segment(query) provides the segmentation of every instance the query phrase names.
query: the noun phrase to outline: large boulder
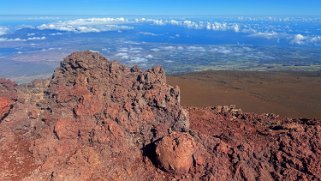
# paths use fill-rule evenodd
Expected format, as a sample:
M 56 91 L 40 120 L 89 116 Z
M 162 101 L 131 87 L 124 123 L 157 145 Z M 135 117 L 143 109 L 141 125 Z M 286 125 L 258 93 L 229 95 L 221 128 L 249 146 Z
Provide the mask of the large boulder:
M 173 132 L 173 133 L 163 138 L 157 143 L 156 150 L 156 155 L 159 163 L 162 168 L 169 172 L 173 172 L 175 173 L 182 174 L 186 173 L 190 170 L 193 165 L 193 155 L 195 151 L 196 147 L 196 143 L 194 141 L 193 137 L 191 136 L 187 133 Z

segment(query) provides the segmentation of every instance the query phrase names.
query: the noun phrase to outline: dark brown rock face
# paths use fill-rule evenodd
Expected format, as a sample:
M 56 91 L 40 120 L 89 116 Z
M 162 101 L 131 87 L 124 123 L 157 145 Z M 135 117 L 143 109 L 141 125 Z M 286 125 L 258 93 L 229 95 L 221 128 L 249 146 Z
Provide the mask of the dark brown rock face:
M 111 62 L 98 54 L 87 51 L 74 53 L 67 57 L 55 71 L 51 79 L 35 81 L 28 85 L 17 85 L 5 79 L 0 80 L 0 180 L 149 180 L 321 180 L 321 154 L 321 131 L 320 120 L 300 119 L 282 119 L 272 114 L 260 115 L 245 113 L 233 106 L 216 108 L 188 108 L 188 113 L 180 105 L 180 88 L 167 85 L 164 70 L 158 66 L 146 71 L 141 71 L 137 67 L 129 68 L 115 62 Z

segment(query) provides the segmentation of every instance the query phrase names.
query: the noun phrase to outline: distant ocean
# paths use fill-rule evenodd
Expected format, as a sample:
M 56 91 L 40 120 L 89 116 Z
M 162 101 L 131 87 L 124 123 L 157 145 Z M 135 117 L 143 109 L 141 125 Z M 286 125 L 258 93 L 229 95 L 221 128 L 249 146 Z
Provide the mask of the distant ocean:
M 63 58 L 72 52 L 82 50 L 88 50 L 100 52 L 111 60 L 117 60 L 129 66 L 136 64 L 145 69 L 157 65 L 165 67 L 166 71 L 171 74 L 195 71 L 209 70 L 241 70 L 274 71 L 286 70 L 303 71 L 321 71 L 321 17 L 274 17 L 224 16 L 180 17 L 161 16 L 145 17 L 140 16 L 132 17 L 75 16 L 0 16 L 0 76 L 12 78 L 19 81 L 23 81 L 41 77 L 48 76 Z

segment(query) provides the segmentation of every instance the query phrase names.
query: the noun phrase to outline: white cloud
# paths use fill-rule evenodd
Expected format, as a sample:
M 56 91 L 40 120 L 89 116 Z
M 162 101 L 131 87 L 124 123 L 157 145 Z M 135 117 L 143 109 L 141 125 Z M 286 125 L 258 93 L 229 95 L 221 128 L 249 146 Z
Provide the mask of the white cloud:
M 99 51 L 95 50 L 88 50 L 91 52 L 96 53 L 101 53 Z
M 56 48 L 41 49 L 43 50 L 41 51 L 53 51 L 62 50 L 62 48 L 60 47 Z
M 180 25 L 180 22 L 176 20 L 170 20 L 170 24 L 175 25 Z
M 242 47 L 243 50 L 248 51 L 252 51 L 253 49 L 249 47 L 243 46 L 245 47 Z
M 175 61 L 169 60 L 163 60 L 168 63 L 173 63 Z
M 217 23 L 219 22 L 210 23 L 208 22 L 206 26 L 207 29 L 210 30 L 221 31 L 225 31 L 229 29 L 228 25 L 226 24 L 228 23 Z M 232 26 L 231 28 L 233 28 Z
M 176 50 L 176 47 L 174 46 L 166 46 L 162 48 L 165 50 L 171 51 Z
M 180 46 L 179 47 L 178 45 L 177 50 L 184 50 L 184 47 Z
M 258 32 L 254 30 L 250 31 L 252 32 L 247 32 L 252 34 L 248 35 L 249 37 L 253 37 L 269 39 L 274 39 L 278 40 L 278 41 L 282 39 L 288 41 L 292 44 L 303 45 L 303 44 L 314 43 L 314 44 L 319 43 L 321 42 L 321 36 L 306 35 L 298 34 L 293 35 L 285 32 L 277 32 L 273 31 L 269 32 Z
M 256 37 L 268 39 L 276 39 L 280 37 L 279 33 L 273 31 L 271 32 L 253 32 L 253 33 L 248 36 L 250 37 Z
M 4 27 L 0 26 L 0 36 L 7 34 L 9 30 L 7 27 Z
M 139 23 L 151 23 L 157 25 L 164 25 L 168 24 L 168 21 L 167 20 L 159 19 L 150 19 L 142 18 L 138 18 L 134 20 L 136 21 L 134 22 Z
M 26 39 L 28 40 L 32 40 L 30 41 L 35 40 L 45 40 L 47 38 L 44 36 L 40 37 L 30 37 Z
M 135 47 L 131 47 L 129 50 L 130 53 L 139 53 L 144 50 L 142 49 L 144 48 L 137 47 L 133 48 Z
M 121 59 L 128 59 L 131 57 L 127 54 L 129 53 L 121 52 L 116 54 L 115 55 L 115 56 L 120 58 Z
M 97 18 L 79 19 L 67 21 L 59 21 L 60 24 L 73 25 L 101 25 L 114 24 L 118 24 L 123 23 L 127 21 L 125 18 L 121 17 L 119 18 Z
M 200 29 L 205 29 L 215 31 L 229 31 L 240 32 L 241 30 L 240 25 L 236 23 L 217 22 L 212 23 L 210 22 L 205 23 L 203 22 L 202 22 L 184 21 L 183 25 L 189 28 Z
M 131 47 L 130 49 L 131 51 L 135 51 L 139 50 L 139 51 L 144 49 L 140 47 Z
M 140 32 L 138 33 L 146 36 L 159 36 L 157 34 L 149 32 Z
M 50 29 L 63 31 L 76 32 L 85 33 L 94 32 L 115 31 L 126 30 L 133 29 L 133 27 L 131 27 L 123 25 L 123 24 L 128 23 L 126 19 L 121 17 L 122 18 L 97 18 L 79 19 L 67 21 L 59 21 L 55 23 L 47 24 L 43 24 L 37 27 L 37 28 L 41 30 Z
M 129 41 L 123 41 L 123 44 L 127 44 L 130 45 L 128 44 L 135 45 L 139 45 L 144 43 L 145 42 L 141 42 Z
M 186 20 L 181 23 L 181 24 L 186 27 L 190 28 L 199 29 L 199 24 L 190 20 Z M 176 25 L 180 25 L 178 24 L 173 24 Z
M 44 37 L 30 37 L 26 39 L 18 38 L 0 38 L 0 42 L 20 42 L 31 41 L 44 40 L 47 38 L 43 36 Z
M 118 51 L 121 52 L 128 52 L 128 48 L 124 47 L 125 48 L 119 48 Z
M 149 54 L 145 57 L 148 59 L 152 59 L 153 57 L 153 55 Z
M 19 42 L 26 41 L 26 39 L 14 38 L 0 38 L 0 42 Z
M 305 44 L 310 43 L 314 44 L 321 43 L 321 36 L 305 36 L 301 34 L 298 34 L 294 35 L 291 41 L 292 44 L 302 45 Z
M 83 26 L 78 26 L 80 27 L 75 28 L 75 30 L 81 32 L 85 33 L 92 32 L 100 32 L 100 30 L 96 28 Z
M 222 46 L 220 47 L 215 47 L 210 49 L 210 52 L 217 53 L 225 54 L 229 54 L 232 53 L 232 50 L 226 47 Z
M 58 32 L 56 33 L 51 33 L 48 35 L 53 36 L 62 35 L 63 33 Z
M 149 61 L 148 60 L 148 59 L 141 57 L 134 57 L 129 61 L 132 63 L 141 63 Z
M 205 29 L 215 31 L 226 31 L 228 30 L 236 32 L 240 32 L 241 30 L 241 28 L 239 24 L 235 23 L 228 23 L 222 22 L 224 23 L 214 22 L 215 23 L 199 21 L 185 20 L 177 20 L 173 19 L 169 20 L 159 19 L 151 19 L 141 18 L 134 21 L 137 23 L 150 23 L 156 25 L 161 25 L 159 26 L 166 25 L 170 25 L 181 26 L 186 27 L 192 29 Z
M 303 45 L 306 38 L 301 34 L 298 34 L 294 36 L 291 42 L 291 43 L 301 45 L 302 43 Z
M 321 36 L 314 36 L 316 37 L 312 37 L 310 40 L 311 43 L 320 43 L 321 41 Z
M 145 22 L 146 20 L 146 18 L 136 18 L 135 21 L 136 23 Z
M 234 32 L 239 32 L 240 30 L 240 26 L 238 24 L 234 24 L 233 26 L 232 24 L 232 30 L 233 28 Z
M 207 50 L 203 47 L 197 46 L 190 46 L 186 48 L 190 51 L 204 52 Z
M 159 25 L 165 25 L 167 23 L 165 21 L 161 20 L 153 20 L 153 23 Z

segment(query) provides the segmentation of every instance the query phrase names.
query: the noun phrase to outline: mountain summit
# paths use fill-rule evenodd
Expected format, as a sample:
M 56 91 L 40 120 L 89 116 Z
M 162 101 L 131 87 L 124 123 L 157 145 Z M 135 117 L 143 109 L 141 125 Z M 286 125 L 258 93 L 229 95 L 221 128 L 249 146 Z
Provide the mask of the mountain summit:
M 46 80 L 37 80 L 27 85 L 18 85 L 6 79 L 0 79 L 0 163 L 0 180 L 196 180 L 295 180 L 299 179 L 314 180 L 321 179 L 320 120 L 300 119 L 282 119 L 273 114 L 261 115 L 245 113 L 233 106 L 219 106 L 208 108 L 183 108 L 180 104 L 180 88 L 167 85 L 164 71 L 160 66 L 143 71 L 136 66 L 129 68 L 116 62 L 111 62 L 99 54 L 88 51 L 72 53 L 62 61 L 60 67 L 56 69 L 51 78 Z

